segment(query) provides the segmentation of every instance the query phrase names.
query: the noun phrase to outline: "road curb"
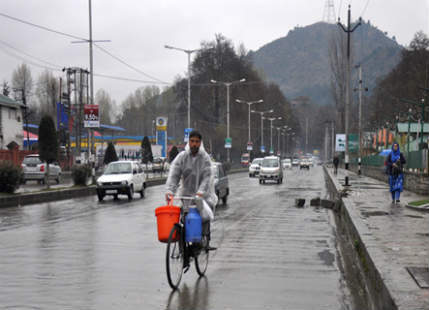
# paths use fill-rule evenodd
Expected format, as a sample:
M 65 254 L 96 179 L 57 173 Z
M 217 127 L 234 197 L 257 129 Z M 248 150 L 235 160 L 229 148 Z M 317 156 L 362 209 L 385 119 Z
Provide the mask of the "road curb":
M 62 189 L 31 193 L 27 193 L 13 194 L 5 196 L 0 196 L 0 208 L 7 207 L 21 206 L 26 205 L 49 202 L 88 196 L 95 195 L 96 193 L 96 187 L 93 185 L 89 186 L 83 187 L 74 187 Z M 146 187 L 156 186 L 165 184 L 167 178 L 165 177 L 146 181 Z M 248 171 L 245 167 L 240 169 L 234 169 L 229 171 L 228 174 L 234 174 Z
M 63 200 L 94 195 L 96 194 L 96 188 L 93 184 L 89 186 L 73 187 L 62 189 L 55 190 L 53 189 L 49 191 L 30 193 L 15 194 L 4 196 L 0 196 L 0 208 L 9 207 L 19 206 Z M 152 180 L 146 181 L 146 186 L 148 187 L 160 185 L 165 184 L 167 178 L 159 178 Z
M 328 190 L 340 206 L 336 215 L 336 219 L 341 249 L 348 255 L 344 255 L 345 269 L 349 272 L 361 291 L 361 295 L 362 300 L 367 300 L 367 309 L 420 309 L 401 305 L 403 301 L 399 296 L 393 296 L 392 292 L 395 285 L 389 278 L 379 267 L 388 262 L 387 258 L 377 246 L 373 236 L 369 233 L 368 229 L 360 218 L 357 212 L 347 198 L 341 184 L 330 175 L 325 166 L 324 168 Z

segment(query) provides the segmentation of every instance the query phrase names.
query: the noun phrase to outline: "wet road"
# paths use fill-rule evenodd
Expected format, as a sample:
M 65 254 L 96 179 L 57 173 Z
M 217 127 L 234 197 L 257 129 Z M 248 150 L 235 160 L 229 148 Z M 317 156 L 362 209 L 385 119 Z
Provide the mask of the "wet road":
M 231 195 L 227 206 L 219 206 L 212 233 L 213 243 L 219 249 L 211 256 L 206 278 L 198 278 L 194 266 L 183 276 L 179 292 L 170 292 L 165 273 L 165 246 L 157 241 L 154 209 L 162 203 L 163 186 L 147 188 L 145 199 L 140 199 L 138 194 L 131 203 L 123 195 L 119 202 L 108 198 L 101 204 L 93 197 L 0 210 L 0 307 L 7 309 L 350 309 L 348 291 L 340 271 L 336 242 L 334 220 L 328 210 L 309 207 L 309 199 L 325 195 L 323 172 L 319 166 L 308 171 L 287 170 L 283 185 L 272 184 L 260 185 L 257 179 L 249 179 L 246 173 L 230 175 Z M 306 208 L 296 208 L 293 201 L 299 197 L 307 198 Z

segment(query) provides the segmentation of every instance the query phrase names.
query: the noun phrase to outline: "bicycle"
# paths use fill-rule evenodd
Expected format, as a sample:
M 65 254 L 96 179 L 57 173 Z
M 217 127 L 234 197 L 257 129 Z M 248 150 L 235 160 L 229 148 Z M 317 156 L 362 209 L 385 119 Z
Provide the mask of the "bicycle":
M 210 235 L 210 223 L 209 221 L 203 224 L 202 237 L 201 242 L 195 243 L 186 242 L 185 237 L 185 233 L 186 229 L 185 224 L 185 217 L 187 213 L 187 207 L 182 205 L 180 213 L 180 220 L 172 228 L 168 239 L 166 253 L 166 270 L 168 282 L 172 289 L 177 289 L 180 283 L 182 276 L 182 274 L 187 272 L 190 266 L 191 259 L 194 258 L 196 270 L 199 276 L 204 276 L 208 266 L 209 258 L 209 251 L 214 249 L 209 247 Z M 195 198 L 191 197 L 173 197 L 176 199 L 187 200 L 191 202 L 195 202 Z

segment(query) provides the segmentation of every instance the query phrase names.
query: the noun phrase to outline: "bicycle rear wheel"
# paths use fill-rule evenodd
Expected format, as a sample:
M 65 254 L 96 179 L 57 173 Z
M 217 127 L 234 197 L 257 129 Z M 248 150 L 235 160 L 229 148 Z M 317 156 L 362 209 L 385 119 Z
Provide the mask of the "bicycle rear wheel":
M 184 246 L 183 241 L 182 230 L 179 225 L 174 225 L 170 233 L 167 245 L 166 258 L 166 270 L 168 282 L 172 289 L 177 289 L 180 283 L 183 271 L 184 257 Z
M 209 260 L 209 239 L 210 223 L 207 223 L 207 227 L 205 227 L 206 232 L 203 232 L 201 243 L 201 250 L 200 250 L 198 255 L 195 256 L 195 265 L 197 272 L 200 276 L 204 276 L 205 273 L 207 269 Z

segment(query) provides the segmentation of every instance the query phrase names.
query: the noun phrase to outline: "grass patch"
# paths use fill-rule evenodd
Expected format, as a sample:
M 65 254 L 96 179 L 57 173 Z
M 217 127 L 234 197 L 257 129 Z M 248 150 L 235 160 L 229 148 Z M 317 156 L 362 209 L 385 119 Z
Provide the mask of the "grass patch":
M 422 200 L 410 202 L 409 205 L 418 207 L 419 206 L 426 205 L 424 204 L 429 204 L 429 199 L 425 199 L 427 200 Z

